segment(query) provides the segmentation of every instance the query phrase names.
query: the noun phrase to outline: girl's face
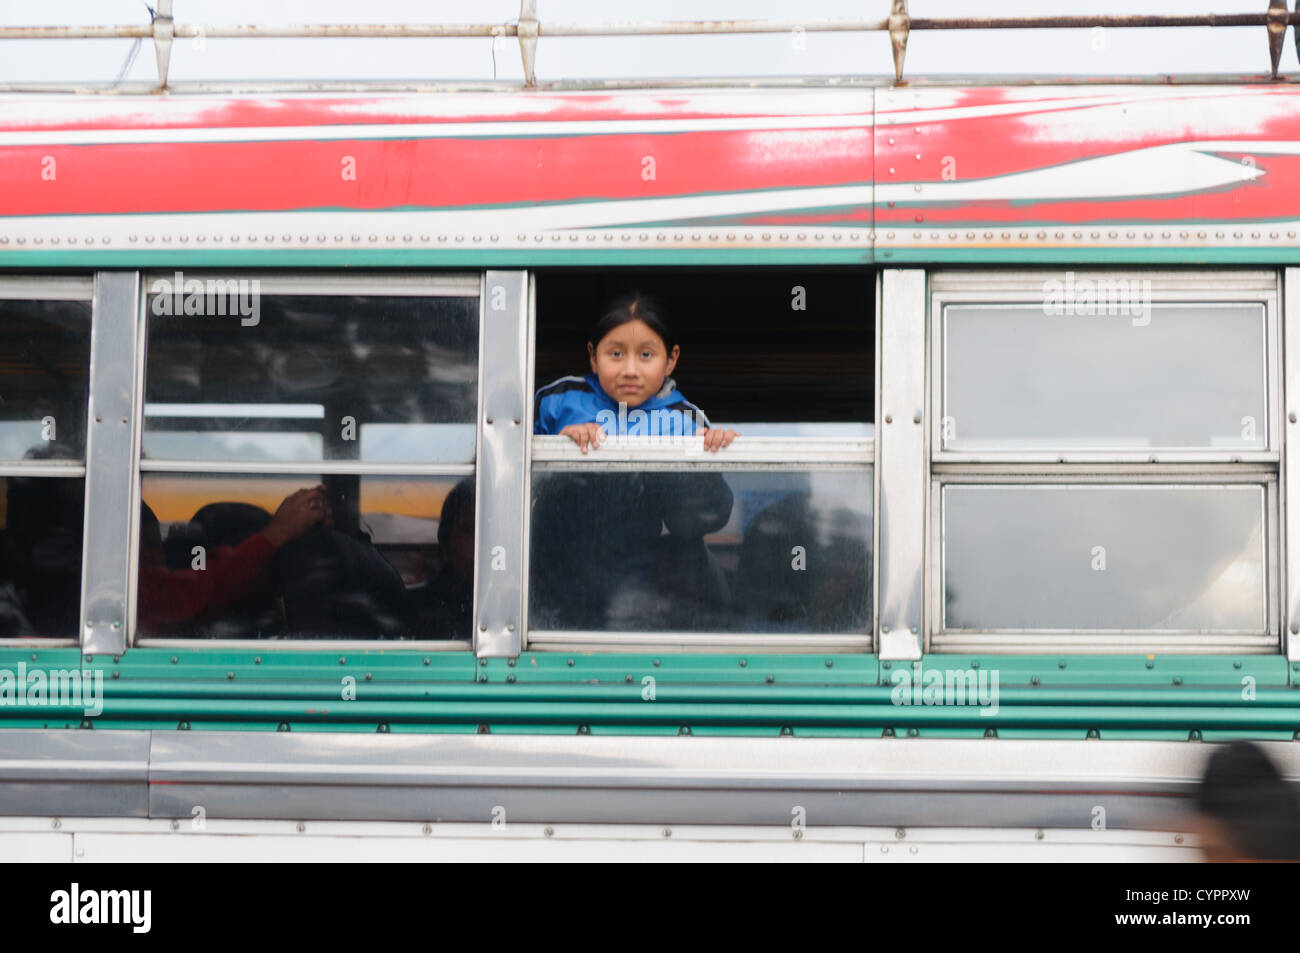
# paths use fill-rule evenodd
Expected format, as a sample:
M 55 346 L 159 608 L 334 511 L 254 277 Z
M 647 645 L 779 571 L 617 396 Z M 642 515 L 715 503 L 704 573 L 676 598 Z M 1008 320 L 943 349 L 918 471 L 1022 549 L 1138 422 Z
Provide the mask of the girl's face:
M 602 388 L 611 398 L 633 408 L 650 399 L 662 388 L 665 377 L 673 371 L 680 352 L 678 345 L 668 352 L 661 337 L 641 320 L 635 320 L 614 328 L 594 346 L 589 341 L 588 348 L 592 371 L 597 375 Z

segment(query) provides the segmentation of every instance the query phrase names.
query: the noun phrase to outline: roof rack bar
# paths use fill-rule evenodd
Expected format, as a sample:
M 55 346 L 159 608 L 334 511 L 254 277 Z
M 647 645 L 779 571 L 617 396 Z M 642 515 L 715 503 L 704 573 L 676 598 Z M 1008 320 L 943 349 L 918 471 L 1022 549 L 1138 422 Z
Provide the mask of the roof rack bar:
M 794 32 L 886 32 L 890 35 L 897 82 L 901 82 L 909 32 L 920 30 L 972 30 L 1207 27 L 1266 27 L 1272 72 L 1276 78 L 1286 29 L 1300 24 L 1300 0 L 1296 12 L 1288 12 L 1286 0 L 1269 0 L 1266 12 L 1222 14 L 1089 14 L 993 17 L 911 18 L 905 0 L 891 0 L 891 13 L 885 19 L 689 20 L 632 21 L 595 24 L 543 22 L 537 16 L 537 0 L 521 0 L 520 16 L 516 22 L 498 23 L 349 24 L 175 24 L 171 14 L 172 0 L 160 0 L 151 25 L 37 26 L 0 26 L 0 40 L 45 39 L 154 39 L 161 88 L 165 89 L 172 38 L 252 39 L 257 38 L 428 38 L 516 36 L 519 40 L 526 86 L 535 86 L 536 43 L 540 37 L 586 37 L 766 34 Z

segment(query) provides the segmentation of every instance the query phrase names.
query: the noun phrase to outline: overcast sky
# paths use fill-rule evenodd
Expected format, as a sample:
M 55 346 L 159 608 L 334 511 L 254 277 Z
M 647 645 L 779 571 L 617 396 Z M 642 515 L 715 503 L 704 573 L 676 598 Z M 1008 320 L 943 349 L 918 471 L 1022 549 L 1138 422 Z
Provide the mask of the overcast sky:
M 1266 32 L 1263 27 L 1110 30 L 932 31 L 912 33 L 906 66 L 908 76 L 955 74 L 1038 75 L 1263 74 L 1268 68 Z M 804 50 L 787 34 L 724 37 L 542 38 L 538 48 L 537 70 L 539 81 L 585 78 L 840 75 L 892 76 L 888 38 L 884 33 L 808 34 Z M 301 79 L 493 79 L 519 80 L 522 76 L 517 41 L 498 40 L 494 64 L 492 39 L 346 39 L 177 41 L 171 63 L 172 80 Z M 515 0 L 174 0 L 176 23 L 509 22 L 519 15 Z M 538 0 L 541 21 L 591 23 L 640 19 L 832 19 L 888 15 L 888 0 L 558 0 Z M 111 82 L 130 56 L 131 40 L 0 41 L 0 83 L 55 81 Z M 1082 4 L 1063 4 L 1056 0 L 911 0 L 910 11 L 916 17 L 1082 13 L 1260 13 L 1266 8 L 1265 0 L 1087 0 Z M 149 23 L 143 0 L 0 0 L 0 25 Z M 157 76 L 152 44 L 144 43 L 125 78 L 148 82 Z M 1299 73 L 1293 31 L 1287 34 L 1282 71 Z

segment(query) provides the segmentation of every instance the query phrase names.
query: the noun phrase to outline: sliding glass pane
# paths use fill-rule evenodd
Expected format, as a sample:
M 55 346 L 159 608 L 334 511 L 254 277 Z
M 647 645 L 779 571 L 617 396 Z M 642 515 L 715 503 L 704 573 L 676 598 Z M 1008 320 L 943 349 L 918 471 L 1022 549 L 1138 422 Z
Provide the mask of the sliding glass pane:
M 0 300 L 0 462 L 35 461 L 81 463 L 85 454 L 91 324 L 90 301 L 62 300 L 7 300 Z
M 175 292 L 176 278 L 155 280 L 147 298 L 148 352 L 143 452 L 146 459 L 249 461 L 473 462 L 475 451 L 475 413 L 478 385 L 478 301 L 476 297 L 262 294 L 258 280 L 205 281 L 197 277 L 183 279 L 182 290 L 194 283 L 194 295 Z
M 1264 633 L 1266 629 L 1265 487 L 1245 484 L 1187 486 L 949 485 L 942 489 L 943 624 L 946 630 L 1124 630 Z
M 950 451 L 1048 451 L 1267 450 L 1268 388 L 1265 309 L 1261 303 L 1188 305 L 1150 302 L 1138 282 L 1119 282 L 1139 287 L 1114 302 L 1096 288 L 1085 303 L 1074 290 L 1061 303 L 1045 292 L 1044 304 L 950 304 L 943 308 L 941 447 Z
M 472 635 L 475 490 L 474 477 L 241 475 L 152 473 L 143 476 L 138 629 L 142 637 L 468 640 Z M 306 513 L 284 513 L 307 490 Z
M 531 525 L 530 627 L 535 630 L 642 632 L 865 633 L 870 625 L 872 562 L 872 470 L 836 471 L 597 471 L 584 469 L 534 472 Z

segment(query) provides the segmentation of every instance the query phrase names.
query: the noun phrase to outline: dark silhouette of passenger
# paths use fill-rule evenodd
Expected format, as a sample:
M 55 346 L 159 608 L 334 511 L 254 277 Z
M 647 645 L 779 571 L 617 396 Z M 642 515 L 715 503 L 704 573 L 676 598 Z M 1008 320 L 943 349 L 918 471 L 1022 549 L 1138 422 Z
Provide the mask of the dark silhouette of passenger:
M 465 477 L 457 483 L 444 500 L 438 524 L 438 546 L 441 566 L 426 588 L 426 609 L 430 617 L 431 636 L 435 638 L 472 638 L 474 568 L 475 477 Z
M 412 633 L 411 607 L 403 579 L 363 533 L 349 534 L 324 525 L 314 527 L 287 544 L 275 557 L 272 569 L 284 605 L 284 638 L 321 638 L 344 639 L 411 637 Z
M 1208 762 L 1205 774 L 1195 799 L 1197 814 L 1196 829 L 1206 860 L 1210 862 L 1300 861 L 1300 799 L 1259 745 L 1245 741 L 1235 741 L 1216 747 Z
M 202 556 L 202 567 L 169 568 L 158 521 L 147 505 L 142 504 L 138 620 L 142 635 L 174 634 L 177 625 L 207 619 L 242 600 L 268 580 L 271 563 L 277 551 L 319 524 L 332 524 L 332 514 L 322 486 L 300 489 L 286 497 L 265 527 L 234 545 L 206 546 Z
M 536 485 L 533 503 L 530 583 L 532 624 L 537 627 L 576 630 L 650 631 L 706 628 L 710 614 L 722 611 L 729 600 L 725 582 L 702 538 L 722 528 L 729 519 L 735 497 L 723 477 L 717 472 L 576 473 L 551 475 Z
M 11 476 L 5 479 L 6 523 L 0 538 L 0 636 L 77 638 L 80 627 L 79 617 L 84 519 L 84 480 L 76 478 Z M 30 449 L 23 457 L 28 460 L 74 459 L 72 452 L 50 445 Z
M 744 631 L 860 631 L 869 624 L 871 611 L 869 528 L 861 514 L 845 508 L 832 514 L 819 513 L 806 493 L 795 493 L 764 508 L 750 521 L 742 544 L 736 582 L 736 604 Z

